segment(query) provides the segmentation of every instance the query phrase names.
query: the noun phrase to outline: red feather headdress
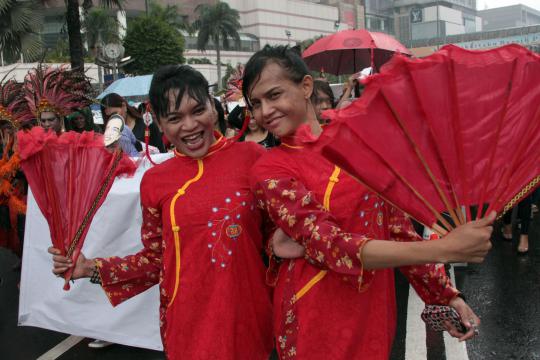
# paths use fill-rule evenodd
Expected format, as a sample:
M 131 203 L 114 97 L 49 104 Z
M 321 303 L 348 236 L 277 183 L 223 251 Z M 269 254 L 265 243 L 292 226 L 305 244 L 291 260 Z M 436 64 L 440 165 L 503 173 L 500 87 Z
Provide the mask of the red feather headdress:
M 89 105 L 91 101 L 88 95 L 93 92 L 91 86 L 86 76 L 78 72 L 68 70 L 66 66 L 56 67 L 48 67 L 41 64 L 38 67 L 29 71 L 25 78 L 24 85 L 24 97 L 28 104 L 29 110 L 33 117 L 37 118 L 39 123 L 40 113 L 48 111 L 53 112 L 59 116 L 64 117 L 75 110 Z
M 31 120 L 32 116 L 29 116 L 27 104 L 23 97 L 22 88 L 22 84 L 18 83 L 14 80 L 0 81 L 0 124 L 7 123 L 12 127 L 19 128 L 21 124 L 26 121 Z

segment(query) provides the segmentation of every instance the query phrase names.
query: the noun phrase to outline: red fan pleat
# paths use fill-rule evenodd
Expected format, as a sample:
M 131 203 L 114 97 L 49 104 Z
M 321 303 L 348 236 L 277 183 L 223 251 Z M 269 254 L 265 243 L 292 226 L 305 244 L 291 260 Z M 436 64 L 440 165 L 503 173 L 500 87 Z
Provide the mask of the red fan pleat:
M 53 246 L 61 250 L 64 255 L 69 255 L 75 264 L 92 218 L 105 199 L 115 177 L 121 174 L 132 175 L 137 167 L 125 154 L 109 152 L 104 146 L 102 135 L 92 132 L 68 132 L 58 136 L 53 131 L 45 131 L 39 126 L 27 132 L 18 131 L 18 141 L 22 167 L 37 203 L 49 225 Z M 68 290 L 72 269 L 65 273 L 66 282 L 65 289 Z
M 330 113 L 333 123 L 322 136 L 323 154 L 364 182 L 376 181 L 365 174 L 373 169 L 360 166 L 366 160 L 378 156 L 380 161 L 375 166 L 392 172 L 396 180 L 385 191 L 372 187 L 375 191 L 426 225 L 431 226 L 438 222 L 449 230 L 453 227 L 446 219 L 451 219 L 454 224 L 460 224 L 471 217 L 471 207 L 478 208 L 477 216 L 484 215 L 486 208 L 500 212 L 508 205 L 532 190 L 538 174 L 539 150 L 540 58 L 523 47 L 512 45 L 486 51 L 468 51 L 452 45 L 425 59 L 415 60 L 397 56 L 366 84 L 366 90 L 362 97 L 347 108 Z M 359 140 L 347 142 L 347 133 L 353 133 Z M 402 201 L 412 194 L 420 201 Z M 449 216 L 442 219 L 439 213 L 445 213 Z

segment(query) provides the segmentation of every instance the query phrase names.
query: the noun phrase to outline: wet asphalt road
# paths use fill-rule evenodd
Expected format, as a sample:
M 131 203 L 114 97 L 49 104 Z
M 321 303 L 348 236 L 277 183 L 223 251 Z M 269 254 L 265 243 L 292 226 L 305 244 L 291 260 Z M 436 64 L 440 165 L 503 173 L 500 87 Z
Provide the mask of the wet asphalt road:
M 457 286 L 467 295 L 468 302 L 482 319 L 481 336 L 467 344 L 468 359 L 473 360 L 540 360 L 540 217 L 538 213 L 534 217 L 530 235 L 530 249 L 528 255 L 519 257 L 516 253 L 518 229 L 514 228 L 514 238 L 512 242 L 504 241 L 500 235 L 500 228 L 496 226 L 493 238 L 494 247 L 484 263 L 480 265 L 473 265 L 455 270 Z M 11 269 L 18 259 L 4 249 L 0 249 L 0 360 L 19 360 L 36 359 L 68 337 L 68 335 L 37 328 L 17 326 L 18 296 L 17 282 L 19 273 Z M 164 359 L 163 354 L 159 352 L 116 345 L 103 349 L 89 349 L 87 345 L 90 339 L 85 339 L 59 357 L 60 360 L 77 359 L 132 359 L 151 360 Z M 392 360 L 410 360 L 405 355 L 405 324 L 408 316 L 418 316 L 418 314 L 407 314 L 408 285 L 397 280 L 399 318 Z M 428 360 L 446 360 L 452 357 L 444 348 L 441 335 L 428 332 L 426 338 Z

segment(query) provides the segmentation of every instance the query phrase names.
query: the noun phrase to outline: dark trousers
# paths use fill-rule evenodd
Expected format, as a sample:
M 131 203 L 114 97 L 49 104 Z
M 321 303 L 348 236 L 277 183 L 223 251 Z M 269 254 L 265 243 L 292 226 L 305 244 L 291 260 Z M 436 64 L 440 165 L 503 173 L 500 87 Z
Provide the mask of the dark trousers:
M 523 199 L 517 206 L 517 218 L 521 223 L 520 235 L 528 235 L 531 218 L 531 209 L 533 194 L 530 195 Z M 512 223 L 512 211 L 508 211 L 503 217 L 503 222 L 506 226 Z

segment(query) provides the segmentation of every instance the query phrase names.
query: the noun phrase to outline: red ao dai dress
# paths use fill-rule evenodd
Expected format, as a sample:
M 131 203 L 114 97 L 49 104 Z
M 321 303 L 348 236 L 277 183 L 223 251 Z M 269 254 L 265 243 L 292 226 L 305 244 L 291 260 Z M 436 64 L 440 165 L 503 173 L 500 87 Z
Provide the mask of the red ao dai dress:
M 340 360 L 360 359 L 385 360 L 389 358 L 396 325 L 396 311 L 393 269 L 363 270 L 361 252 L 363 245 L 370 239 L 385 239 L 393 241 L 421 241 L 414 231 L 411 222 L 403 213 L 392 207 L 313 150 L 305 129 L 300 129 L 294 137 L 282 138 L 282 145 L 271 150 L 260 158 L 251 171 L 252 186 L 261 207 L 267 210 L 272 220 L 290 236 L 303 244 L 306 249 L 306 257 L 283 262 L 279 268 L 274 295 L 274 334 L 281 359 Z M 446 304 L 459 293 L 451 285 L 442 265 L 407 266 L 400 269 L 424 301 L 430 304 Z
M 143 222 L 141 231 L 144 248 L 137 254 L 121 258 L 117 257 L 96 260 L 105 292 L 113 305 L 117 305 L 159 283 L 160 289 L 160 328 L 166 354 L 169 359 L 224 359 L 267 360 L 272 348 L 271 295 L 265 283 L 265 269 L 261 256 L 263 247 L 262 216 L 249 189 L 248 170 L 265 151 L 254 143 L 233 143 L 221 137 L 211 148 L 207 156 L 198 160 L 179 155 L 151 169 L 144 175 L 141 185 L 141 199 Z

